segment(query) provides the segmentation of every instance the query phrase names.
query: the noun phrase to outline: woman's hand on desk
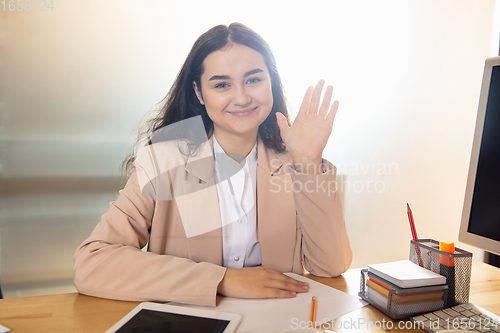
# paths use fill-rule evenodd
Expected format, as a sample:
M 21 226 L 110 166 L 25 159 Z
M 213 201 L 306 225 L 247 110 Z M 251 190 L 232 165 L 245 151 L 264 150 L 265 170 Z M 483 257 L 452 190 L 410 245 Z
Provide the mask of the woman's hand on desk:
M 241 298 L 292 298 L 296 296 L 296 293 L 308 292 L 308 284 L 291 278 L 279 272 L 273 270 L 265 269 L 261 267 L 247 267 L 245 268 L 228 268 L 224 277 L 218 287 L 217 292 L 225 296 Z

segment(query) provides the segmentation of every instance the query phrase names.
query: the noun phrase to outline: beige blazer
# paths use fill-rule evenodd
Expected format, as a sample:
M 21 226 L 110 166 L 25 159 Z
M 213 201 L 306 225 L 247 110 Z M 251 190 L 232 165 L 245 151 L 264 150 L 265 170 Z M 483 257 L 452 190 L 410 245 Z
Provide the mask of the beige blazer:
M 214 164 L 201 163 L 192 156 L 187 157 L 179 152 L 173 153 L 171 147 L 164 155 L 165 148 L 155 143 L 146 153 L 158 169 L 174 160 L 182 167 L 170 168 L 162 175 L 151 175 L 151 166 L 147 163 L 148 158 L 137 158 L 136 168 L 116 201 L 110 203 L 108 212 L 104 214 L 92 233 L 77 249 L 74 258 L 74 283 L 79 293 L 106 298 L 136 301 L 172 301 L 191 304 L 216 306 L 216 288 L 225 275 L 226 268 L 222 266 L 222 237 L 221 220 L 214 177 Z M 315 275 L 329 277 L 340 275 L 349 268 L 352 258 L 352 254 L 343 216 L 341 202 L 335 186 L 336 170 L 332 164 L 324 160 L 325 173 L 317 175 L 311 174 L 300 174 L 291 168 L 292 159 L 288 153 L 278 154 L 267 148 L 259 137 L 258 144 L 257 188 L 257 225 L 263 267 L 283 272 L 303 273 L 303 268 Z M 166 189 L 171 188 L 162 197 L 156 196 Z M 207 148 L 212 149 L 211 139 Z M 143 186 L 149 182 L 150 188 Z M 141 250 L 147 245 L 147 251 Z

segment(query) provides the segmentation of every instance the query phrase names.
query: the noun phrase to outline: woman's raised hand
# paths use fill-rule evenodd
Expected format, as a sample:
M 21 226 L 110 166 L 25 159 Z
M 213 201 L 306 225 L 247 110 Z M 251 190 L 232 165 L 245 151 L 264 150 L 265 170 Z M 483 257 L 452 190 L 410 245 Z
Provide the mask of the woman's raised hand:
M 295 297 L 297 293 L 308 291 L 308 284 L 291 278 L 279 272 L 273 270 L 265 269 L 261 267 L 246 267 L 244 268 L 228 268 L 223 279 L 219 284 L 217 292 L 225 296 L 241 298 L 291 298 Z
M 321 172 L 322 154 L 332 130 L 334 119 L 339 105 L 338 101 L 334 101 L 330 108 L 332 98 L 333 86 L 328 86 L 324 95 L 323 101 L 320 106 L 321 95 L 325 80 L 320 80 L 314 89 L 311 85 L 307 90 L 297 116 L 291 127 L 289 127 L 283 114 L 277 112 L 276 115 L 282 138 L 289 153 L 290 153 L 297 170 L 308 173 L 312 173 Z M 309 168 L 310 165 L 315 166 L 314 170 Z

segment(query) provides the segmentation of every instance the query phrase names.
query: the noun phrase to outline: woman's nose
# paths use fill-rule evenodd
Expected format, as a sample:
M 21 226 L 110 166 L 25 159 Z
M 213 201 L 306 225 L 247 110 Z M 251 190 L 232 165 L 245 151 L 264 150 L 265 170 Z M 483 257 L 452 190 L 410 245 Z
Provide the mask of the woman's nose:
M 245 106 L 251 103 L 251 97 L 248 93 L 244 87 L 238 87 L 235 91 L 234 98 L 233 96 L 233 101 L 234 105 L 239 106 Z

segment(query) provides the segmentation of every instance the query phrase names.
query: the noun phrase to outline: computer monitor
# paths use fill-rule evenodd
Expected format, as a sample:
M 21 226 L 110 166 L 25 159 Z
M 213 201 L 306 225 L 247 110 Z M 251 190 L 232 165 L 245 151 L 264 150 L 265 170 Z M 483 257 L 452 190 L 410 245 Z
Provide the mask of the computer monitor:
M 486 59 L 481 90 L 470 164 L 466 190 L 459 236 L 460 241 L 493 253 L 500 254 L 500 56 Z

